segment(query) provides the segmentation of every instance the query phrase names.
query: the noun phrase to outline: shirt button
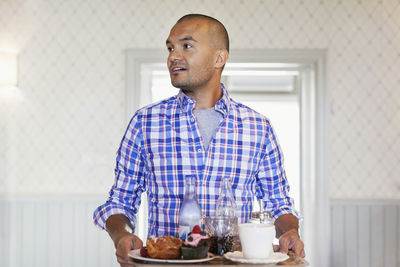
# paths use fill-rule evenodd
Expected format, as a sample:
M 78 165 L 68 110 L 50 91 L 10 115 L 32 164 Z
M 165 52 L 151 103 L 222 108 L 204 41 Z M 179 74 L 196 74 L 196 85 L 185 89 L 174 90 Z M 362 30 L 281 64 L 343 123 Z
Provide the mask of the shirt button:
M 200 153 L 202 150 L 199 148 L 197 151 Z
M 191 122 L 194 122 L 196 120 L 193 118 L 191 118 Z

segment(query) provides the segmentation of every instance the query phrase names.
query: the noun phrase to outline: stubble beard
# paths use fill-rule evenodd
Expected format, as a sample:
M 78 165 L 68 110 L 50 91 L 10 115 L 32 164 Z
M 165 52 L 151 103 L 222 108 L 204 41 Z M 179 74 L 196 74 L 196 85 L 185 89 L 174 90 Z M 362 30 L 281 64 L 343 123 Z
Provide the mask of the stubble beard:
M 186 82 L 180 82 L 174 81 L 172 77 L 171 78 L 171 83 L 174 87 L 178 89 L 182 89 L 183 91 L 187 91 L 188 89 L 189 87 L 190 89 L 190 84 L 189 84 Z
M 182 90 L 185 94 L 195 93 L 194 92 L 198 89 L 196 88 L 202 87 L 206 84 L 208 83 L 211 78 L 211 76 L 209 77 L 202 77 L 203 79 L 194 80 L 189 77 L 182 81 L 174 81 L 172 76 L 171 78 L 171 84 L 175 87 Z

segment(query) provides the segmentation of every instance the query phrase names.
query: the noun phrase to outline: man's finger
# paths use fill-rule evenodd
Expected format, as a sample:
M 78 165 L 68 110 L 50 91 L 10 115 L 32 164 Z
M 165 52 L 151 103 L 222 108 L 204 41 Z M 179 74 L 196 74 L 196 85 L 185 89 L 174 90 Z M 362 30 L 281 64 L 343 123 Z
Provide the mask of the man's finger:
M 129 251 L 127 251 L 120 249 L 118 250 L 117 248 L 116 254 L 117 258 L 122 258 L 120 259 L 128 260 L 129 258 L 129 256 L 127 255 Z
M 297 256 L 301 256 L 301 252 L 303 251 L 304 247 L 303 242 L 301 240 L 297 240 L 293 245 L 292 248 L 296 255 Z
M 117 250 L 116 253 L 118 263 L 120 263 L 121 267 L 132 266 L 133 266 L 133 262 L 127 254 L 128 254 L 128 251 L 124 251 L 121 249 L 119 250 Z
M 288 238 L 283 237 L 279 239 L 279 244 L 280 250 L 278 250 L 282 253 L 288 254 L 286 253 L 288 253 L 288 249 L 289 243 L 287 239 Z
M 127 264 L 131 262 L 130 260 L 122 257 L 117 257 L 117 261 L 121 264 Z
M 133 238 L 135 239 L 132 239 L 132 249 L 139 249 L 143 247 L 143 243 L 141 239 L 137 238 Z
M 305 252 L 303 248 L 300 255 L 302 258 L 305 258 Z
M 118 257 L 117 259 L 118 263 L 122 266 L 120 267 L 129 267 L 134 266 L 134 265 L 133 261 L 124 259 L 125 258 Z

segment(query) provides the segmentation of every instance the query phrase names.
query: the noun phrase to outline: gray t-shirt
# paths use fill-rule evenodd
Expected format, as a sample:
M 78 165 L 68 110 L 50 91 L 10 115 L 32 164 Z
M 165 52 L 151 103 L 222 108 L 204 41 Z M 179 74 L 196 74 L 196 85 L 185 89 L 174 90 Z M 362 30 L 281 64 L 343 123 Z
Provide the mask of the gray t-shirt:
M 196 116 L 200 131 L 202 137 L 204 142 L 205 148 L 206 149 L 208 149 L 209 144 L 211 141 L 211 139 L 214 135 L 220 123 L 223 116 L 220 112 L 216 111 L 213 106 L 213 108 L 209 109 L 199 110 L 193 110 L 195 116 Z

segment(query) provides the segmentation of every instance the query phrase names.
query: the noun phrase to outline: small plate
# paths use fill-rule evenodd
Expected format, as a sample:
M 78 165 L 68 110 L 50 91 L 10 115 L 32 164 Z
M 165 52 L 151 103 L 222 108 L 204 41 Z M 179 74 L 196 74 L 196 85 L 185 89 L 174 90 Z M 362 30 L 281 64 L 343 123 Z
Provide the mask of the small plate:
M 236 252 L 229 252 L 225 254 L 224 255 L 225 258 L 232 261 L 241 263 L 254 264 L 267 264 L 280 262 L 285 260 L 289 258 L 290 257 L 286 254 L 278 252 L 273 252 L 268 258 L 256 259 L 250 259 L 244 258 L 243 254 L 239 251 L 234 251 Z
M 209 253 L 208 252 L 208 257 L 201 259 L 193 259 L 189 260 L 179 259 L 161 259 L 149 258 L 140 256 L 140 249 L 136 249 L 129 252 L 128 255 L 134 259 L 151 262 L 166 263 L 184 264 L 189 263 L 197 263 L 209 261 L 215 258 L 213 254 Z

